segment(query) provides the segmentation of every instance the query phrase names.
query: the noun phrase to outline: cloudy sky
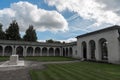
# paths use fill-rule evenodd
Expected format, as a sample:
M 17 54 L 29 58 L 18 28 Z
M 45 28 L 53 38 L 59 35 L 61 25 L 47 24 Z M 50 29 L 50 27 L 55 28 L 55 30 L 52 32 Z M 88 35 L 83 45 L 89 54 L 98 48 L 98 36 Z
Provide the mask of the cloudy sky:
M 70 41 L 74 41 L 76 36 L 90 32 L 107 27 L 109 27 L 113 25 L 120 25 L 120 0 L 0 0 L 0 23 L 4 24 L 3 25 L 3 29 L 5 30 L 9 25 L 12 21 L 12 20 L 16 20 L 18 23 L 20 27 L 20 30 L 21 36 L 24 35 L 25 30 L 29 27 L 30 24 L 32 24 L 36 30 L 38 39 L 39 41 L 43 41 L 49 39 L 59 40 L 63 41 L 66 40 L 67 42 Z

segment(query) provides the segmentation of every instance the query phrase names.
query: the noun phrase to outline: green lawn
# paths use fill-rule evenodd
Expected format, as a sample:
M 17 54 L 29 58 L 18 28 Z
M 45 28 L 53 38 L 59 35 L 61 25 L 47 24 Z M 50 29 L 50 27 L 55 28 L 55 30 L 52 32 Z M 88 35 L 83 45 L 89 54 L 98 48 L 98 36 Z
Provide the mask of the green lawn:
M 120 80 L 120 65 L 107 64 L 101 63 L 85 62 L 79 62 L 77 63 L 60 64 L 52 64 L 46 65 L 47 67 L 47 69 L 41 70 L 31 70 L 30 73 L 32 80 Z
M 27 57 L 23 58 L 26 60 L 35 61 L 67 61 L 74 60 L 76 59 L 65 57 L 48 57 L 50 56 L 42 57 L 44 56 L 40 57 L 36 57 L 34 56 L 32 57 Z
M 0 56 L 0 61 L 5 61 L 9 60 L 9 57 L 6 57 Z

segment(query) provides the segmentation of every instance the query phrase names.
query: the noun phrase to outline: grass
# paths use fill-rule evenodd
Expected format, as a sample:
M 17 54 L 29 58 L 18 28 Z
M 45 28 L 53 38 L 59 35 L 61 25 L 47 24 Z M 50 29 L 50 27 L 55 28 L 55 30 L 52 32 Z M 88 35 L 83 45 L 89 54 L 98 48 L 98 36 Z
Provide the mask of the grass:
M 9 60 L 9 57 L 6 56 L 2 57 L 4 56 L 0 56 L 0 61 L 5 61 Z
M 40 57 L 35 56 L 37 57 L 34 56 L 32 57 L 27 57 L 23 58 L 26 60 L 35 61 L 67 61 L 74 60 L 76 59 L 65 57 L 53 57 L 51 56 L 52 57 L 48 56 L 42 57 L 44 56 Z
M 47 69 L 41 70 L 31 70 L 30 73 L 32 80 L 120 80 L 120 65 L 116 65 L 110 64 L 101 63 L 85 62 L 77 62 L 79 63 L 75 63 L 61 64 L 52 64 L 46 65 L 47 67 Z

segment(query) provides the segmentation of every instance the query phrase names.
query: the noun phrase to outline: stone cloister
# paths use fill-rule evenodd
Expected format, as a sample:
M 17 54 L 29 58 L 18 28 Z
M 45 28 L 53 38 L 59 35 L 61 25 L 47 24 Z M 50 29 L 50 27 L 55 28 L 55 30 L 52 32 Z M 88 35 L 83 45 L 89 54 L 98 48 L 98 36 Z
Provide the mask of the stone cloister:
M 16 41 L 11 41 L 3 40 L 5 41 L 0 41 L 0 56 L 9 56 L 13 54 L 18 54 L 20 56 L 61 56 L 72 57 L 73 49 L 72 51 L 72 47 L 76 44 L 70 43 L 66 44 L 58 43 L 47 43 L 31 42 L 24 42 L 20 41 L 22 42 Z
M 115 25 L 115 26 L 110 27 L 99 30 L 92 32 L 81 35 L 76 37 L 77 38 L 77 42 L 65 43 L 54 43 L 36 42 L 30 42 L 18 41 L 14 41 L 0 40 L 0 56 L 9 56 L 13 54 L 18 54 L 20 56 L 63 56 L 76 58 L 86 60 L 99 61 L 113 63 L 120 63 L 120 26 Z

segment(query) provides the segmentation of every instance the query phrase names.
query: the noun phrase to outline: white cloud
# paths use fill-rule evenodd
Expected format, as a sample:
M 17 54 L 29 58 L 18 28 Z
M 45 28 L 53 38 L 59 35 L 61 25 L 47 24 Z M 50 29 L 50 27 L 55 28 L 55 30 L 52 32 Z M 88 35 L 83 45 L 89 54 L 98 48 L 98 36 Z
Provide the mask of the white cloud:
M 69 38 L 65 40 L 53 40 L 56 41 L 64 42 L 68 43 L 77 41 L 77 39 L 75 38 Z M 46 42 L 46 40 L 36 40 L 39 42 Z
M 75 38 L 69 38 L 65 40 L 59 40 L 57 41 L 64 42 L 68 43 L 77 41 L 77 39 Z
M 46 42 L 46 40 L 36 40 L 39 42 Z
M 48 11 L 37 7 L 37 5 L 34 5 L 28 2 L 27 2 L 19 1 L 21 2 L 14 3 L 10 5 L 10 8 L 5 8 L 1 10 L 0 11 L 0 22 L 3 24 L 5 29 L 8 27 L 11 22 L 11 21 L 15 19 L 19 23 L 20 29 L 21 31 L 25 31 L 31 23 L 34 26 L 37 31 L 43 31 L 47 30 L 55 32 L 60 31 L 64 31 L 68 30 L 68 24 L 64 17 L 59 13 L 56 11 Z
M 120 23 L 120 15 L 116 12 L 120 11 L 120 6 L 119 7 L 113 4 L 115 3 L 115 4 L 119 5 L 118 3 L 120 3 L 120 0 L 101 0 L 103 1 L 99 0 L 45 0 L 46 4 L 47 3 L 49 4 L 47 5 L 54 6 L 56 7 L 58 11 L 63 11 L 67 9 L 68 10 L 72 12 L 76 12 L 78 15 L 84 19 L 89 20 L 91 20 L 96 21 L 91 25 L 95 26 L 99 26 L 104 24 L 108 24 L 115 25 L 115 24 L 119 25 Z M 110 3 L 107 3 L 108 2 Z
M 118 11 L 119 10 L 120 12 L 120 0 L 95 0 L 102 4 L 105 4 L 106 5 L 105 9 L 108 10 Z

